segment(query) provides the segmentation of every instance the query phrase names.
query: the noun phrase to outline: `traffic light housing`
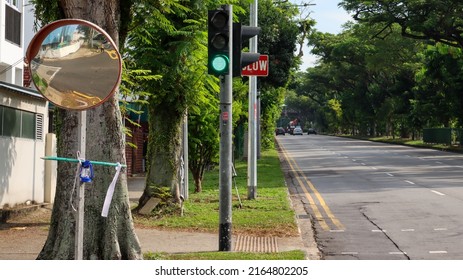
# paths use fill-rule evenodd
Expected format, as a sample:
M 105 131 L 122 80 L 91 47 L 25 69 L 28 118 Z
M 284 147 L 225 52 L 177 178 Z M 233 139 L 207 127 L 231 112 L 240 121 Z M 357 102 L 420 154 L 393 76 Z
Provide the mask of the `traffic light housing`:
M 242 45 L 244 41 L 258 35 L 260 32 L 260 27 L 245 26 L 240 23 L 233 23 L 233 64 L 232 73 L 233 77 L 241 76 L 241 69 L 254 62 L 259 60 L 260 53 L 242 52 L 243 45 Z
M 231 32 L 230 27 L 231 16 L 229 6 L 225 5 L 220 8 L 208 11 L 208 73 L 216 76 L 227 75 L 229 74 L 230 60 L 230 51 L 229 44 Z

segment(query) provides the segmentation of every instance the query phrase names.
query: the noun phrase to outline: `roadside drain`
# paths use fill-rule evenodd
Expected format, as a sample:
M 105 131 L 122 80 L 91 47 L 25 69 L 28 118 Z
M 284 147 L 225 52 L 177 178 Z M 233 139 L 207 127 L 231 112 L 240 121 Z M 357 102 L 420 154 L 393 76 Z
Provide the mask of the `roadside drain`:
M 278 252 L 278 246 L 276 237 L 260 237 L 246 236 L 238 235 L 235 239 L 234 251 L 243 252 L 254 252 L 271 253 Z

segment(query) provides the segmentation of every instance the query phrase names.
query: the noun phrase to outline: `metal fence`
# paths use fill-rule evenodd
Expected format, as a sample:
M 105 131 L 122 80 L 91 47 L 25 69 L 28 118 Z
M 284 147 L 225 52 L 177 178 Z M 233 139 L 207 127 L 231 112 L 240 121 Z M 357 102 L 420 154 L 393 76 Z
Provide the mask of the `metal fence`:
M 423 131 L 423 143 L 436 144 L 456 145 L 460 145 L 463 143 L 462 139 L 463 135 L 463 129 L 457 128 L 424 128 Z

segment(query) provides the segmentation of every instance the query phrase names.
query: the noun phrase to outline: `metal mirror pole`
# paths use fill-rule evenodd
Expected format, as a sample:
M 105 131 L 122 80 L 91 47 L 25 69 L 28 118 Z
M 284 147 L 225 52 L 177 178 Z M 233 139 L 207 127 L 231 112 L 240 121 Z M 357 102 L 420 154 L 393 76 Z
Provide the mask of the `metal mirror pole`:
M 257 117 L 257 76 L 249 76 L 249 102 L 248 117 L 249 121 L 248 134 L 248 181 L 247 179 L 248 187 L 248 199 L 257 199 Z M 257 27 L 257 17 L 258 1 L 254 0 L 250 7 L 250 26 Z M 250 39 L 250 52 L 257 53 L 257 36 Z
M 85 191 L 85 182 L 80 183 L 77 195 L 78 202 L 76 215 L 75 234 L 75 260 L 82 260 L 83 258 L 84 218 Z M 80 158 L 85 159 L 86 147 L 86 111 L 79 111 L 78 116 L 78 146 L 80 153 Z

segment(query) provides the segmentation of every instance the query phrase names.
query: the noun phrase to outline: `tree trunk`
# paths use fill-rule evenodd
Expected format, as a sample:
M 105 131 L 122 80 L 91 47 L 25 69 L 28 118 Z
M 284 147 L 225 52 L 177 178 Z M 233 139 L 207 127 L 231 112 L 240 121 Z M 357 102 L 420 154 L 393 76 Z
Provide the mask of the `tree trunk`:
M 198 176 L 194 178 L 195 184 L 195 193 L 199 193 L 202 192 L 202 176 Z
M 156 105 L 150 104 L 149 115 L 149 135 L 147 161 L 148 159 L 148 169 L 146 181 L 146 186 L 143 194 L 139 201 L 137 209 L 141 209 L 151 197 L 156 197 L 162 187 L 169 189 L 171 196 L 171 201 L 175 203 L 180 203 L 180 189 L 179 178 L 182 136 L 182 127 L 183 113 L 175 110 L 171 104 L 160 103 Z
M 115 173 L 113 168 L 102 166 L 94 166 L 95 177 L 92 183 L 86 184 L 85 195 L 85 203 L 83 259 L 142 259 L 142 254 L 138 239 L 135 233 L 130 208 L 128 192 L 126 171 L 122 169 L 115 191 L 108 217 L 101 217 L 101 212 L 107 189 Z M 58 162 L 58 183 L 48 238 L 37 259 L 74 259 L 75 230 L 75 213 L 70 202 L 77 194 L 73 189 L 76 165 L 68 163 Z M 122 127 L 122 120 L 116 95 L 102 105 L 87 111 L 86 158 L 90 160 L 125 163 L 125 144 Z M 119 6 L 119 0 L 104 1 L 74 0 L 63 0 L 59 2 L 66 18 L 79 18 L 88 20 L 98 25 L 107 31 L 117 44 L 118 40 Z M 59 155 L 65 157 L 76 157 L 77 145 L 78 113 L 71 111 L 60 110 L 58 143 Z

